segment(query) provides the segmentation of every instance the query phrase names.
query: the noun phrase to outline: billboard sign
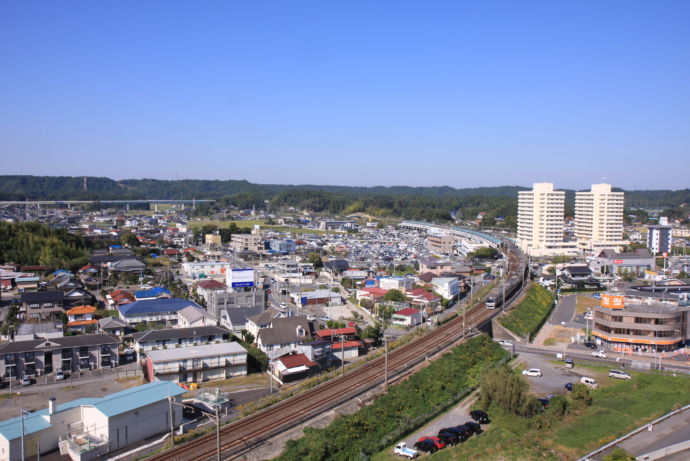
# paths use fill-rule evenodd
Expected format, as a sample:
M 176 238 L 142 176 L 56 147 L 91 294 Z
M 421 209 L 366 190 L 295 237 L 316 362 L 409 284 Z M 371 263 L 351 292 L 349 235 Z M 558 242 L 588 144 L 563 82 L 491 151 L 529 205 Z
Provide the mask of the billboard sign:
M 624 261 L 620 259 L 617 259 L 612 262 L 615 264 L 622 264 Z
M 253 287 L 255 284 L 255 280 L 254 269 L 232 269 L 227 272 L 228 283 L 232 288 Z
M 601 297 L 601 306 L 611 309 L 622 309 L 625 307 L 624 300 L 624 296 L 622 295 L 603 294 Z

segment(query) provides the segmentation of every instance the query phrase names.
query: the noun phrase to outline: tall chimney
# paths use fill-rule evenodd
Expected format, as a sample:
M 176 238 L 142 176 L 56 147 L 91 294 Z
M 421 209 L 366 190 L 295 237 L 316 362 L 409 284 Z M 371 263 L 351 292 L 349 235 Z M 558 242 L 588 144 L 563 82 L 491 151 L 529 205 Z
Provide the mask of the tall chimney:
M 48 409 L 49 411 L 49 415 L 53 415 L 55 413 L 56 409 L 56 402 L 55 404 L 56 399 L 54 396 L 49 398 L 49 405 Z

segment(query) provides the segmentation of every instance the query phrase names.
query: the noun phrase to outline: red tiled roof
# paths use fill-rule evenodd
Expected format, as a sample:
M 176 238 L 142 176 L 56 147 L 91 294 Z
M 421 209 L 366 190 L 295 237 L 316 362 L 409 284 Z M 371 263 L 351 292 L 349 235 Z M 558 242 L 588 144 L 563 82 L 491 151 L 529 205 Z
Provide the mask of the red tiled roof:
M 299 366 L 314 367 L 318 366 L 318 364 L 310 360 L 306 355 L 302 354 L 297 354 L 293 355 L 289 355 L 278 358 L 286 368 L 294 368 Z
M 96 307 L 88 305 L 84 305 L 80 306 L 77 306 L 67 311 L 66 312 L 67 315 L 88 314 L 92 314 L 96 312 Z
M 87 264 L 80 268 L 79 271 L 85 271 L 89 269 L 95 269 L 95 267 L 90 264 Z
M 202 288 L 205 289 L 223 289 L 227 286 L 215 280 L 210 279 L 212 280 L 203 280 L 198 282 L 197 285 Z
M 408 308 L 395 312 L 394 315 L 410 316 L 420 312 L 420 310 L 419 309 L 411 308 Z
M 415 289 L 408 290 L 407 293 L 412 296 L 418 297 L 422 297 L 428 301 L 430 301 L 440 299 L 439 297 L 428 291 L 420 288 L 413 288 Z
M 330 337 L 340 335 L 352 335 L 356 334 L 356 329 L 353 327 L 345 327 L 347 328 L 333 329 L 327 329 L 317 330 L 315 333 L 316 336 L 320 338 Z
M 378 297 L 385 296 L 385 295 L 389 290 L 377 287 L 374 287 L 370 288 L 365 288 L 361 291 L 365 291 L 373 296 Z
M 353 341 L 339 342 L 334 342 L 332 345 L 332 349 L 351 348 L 356 347 L 360 348 L 363 344 L 363 342 L 359 340 L 358 340 Z
M 92 325 L 97 323 L 97 320 L 93 319 L 91 320 L 79 320 L 71 322 L 70 321 L 67 325 L 68 327 L 83 326 L 88 325 Z

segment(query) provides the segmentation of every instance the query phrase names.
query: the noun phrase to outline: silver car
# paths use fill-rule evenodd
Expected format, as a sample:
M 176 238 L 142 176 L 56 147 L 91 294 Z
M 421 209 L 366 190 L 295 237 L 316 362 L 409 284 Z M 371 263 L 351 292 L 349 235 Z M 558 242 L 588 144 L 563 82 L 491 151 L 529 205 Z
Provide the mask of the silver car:
M 609 370 L 608 376 L 613 378 L 629 380 L 631 379 L 631 376 L 627 373 L 623 371 L 613 369 L 615 370 Z

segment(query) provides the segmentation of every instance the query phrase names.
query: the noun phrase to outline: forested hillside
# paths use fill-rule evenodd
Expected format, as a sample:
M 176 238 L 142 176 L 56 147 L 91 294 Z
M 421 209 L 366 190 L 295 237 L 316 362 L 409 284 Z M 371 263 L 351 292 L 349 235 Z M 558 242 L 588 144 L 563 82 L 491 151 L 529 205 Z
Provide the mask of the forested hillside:
M 38 264 L 47 266 L 54 269 L 61 268 L 74 269 L 86 263 L 88 254 L 88 242 L 80 236 L 72 234 L 62 229 L 51 229 L 46 225 L 35 222 L 17 223 L 9 223 L 0 221 L 0 263 L 12 262 L 21 265 L 33 265 Z

